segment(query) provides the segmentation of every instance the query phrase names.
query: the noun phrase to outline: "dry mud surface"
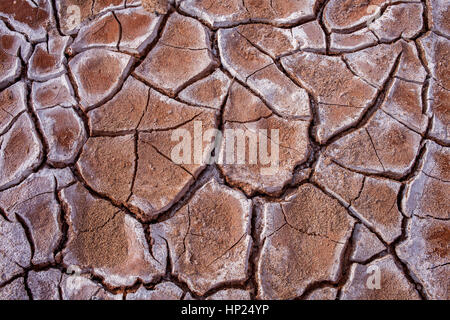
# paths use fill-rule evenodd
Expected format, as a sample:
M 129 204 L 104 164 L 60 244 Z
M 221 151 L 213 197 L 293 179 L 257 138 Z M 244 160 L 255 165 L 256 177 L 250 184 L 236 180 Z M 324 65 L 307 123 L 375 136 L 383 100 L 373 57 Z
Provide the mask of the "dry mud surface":
M 220 0 L 135 1 L 127 0 L 1 0 L 0 13 L 0 299 L 445 299 L 449 299 L 450 185 L 450 2 L 446 0 Z M 196 120 L 211 129 L 280 129 L 278 174 L 262 175 L 259 164 L 177 164 L 170 159 L 173 132 L 180 127 L 194 134 Z

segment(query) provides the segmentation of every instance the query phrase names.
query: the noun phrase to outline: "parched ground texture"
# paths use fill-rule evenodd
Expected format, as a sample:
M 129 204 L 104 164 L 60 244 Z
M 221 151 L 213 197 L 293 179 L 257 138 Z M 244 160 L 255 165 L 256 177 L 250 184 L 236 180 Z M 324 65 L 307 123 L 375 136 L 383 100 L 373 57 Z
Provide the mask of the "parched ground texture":
M 169 1 L 101 0 L 1 0 L 0 13 L 0 299 L 434 299 L 449 299 L 450 259 L 450 2 L 446 0 L 187 0 Z M 277 175 L 262 175 L 259 164 L 177 164 L 171 161 L 172 133 L 181 128 L 193 133 L 198 120 L 205 128 L 230 129 L 280 129 L 280 167 Z M 370 286 L 371 269 L 381 274 L 379 290 Z

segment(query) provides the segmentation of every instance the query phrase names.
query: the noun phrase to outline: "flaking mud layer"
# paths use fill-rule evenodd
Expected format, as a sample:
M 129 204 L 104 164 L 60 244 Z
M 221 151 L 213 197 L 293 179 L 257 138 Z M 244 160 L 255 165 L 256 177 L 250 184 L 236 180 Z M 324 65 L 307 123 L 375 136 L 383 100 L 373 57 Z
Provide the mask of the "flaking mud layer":
M 442 0 L 324 0 L 223 0 L 4 0 L 0 6 L 0 299 L 106 299 L 110 300 L 219 299 L 449 299 L 450 259 L 450 148 L 450 2 Z M 173 136 L 180 129 L 193 135 L 200 121 L 204 130 L 279 130 L 279 168 L 275 175 L 262 175 L 262 165 L 194 162 L 180 164 L 172 160 Z

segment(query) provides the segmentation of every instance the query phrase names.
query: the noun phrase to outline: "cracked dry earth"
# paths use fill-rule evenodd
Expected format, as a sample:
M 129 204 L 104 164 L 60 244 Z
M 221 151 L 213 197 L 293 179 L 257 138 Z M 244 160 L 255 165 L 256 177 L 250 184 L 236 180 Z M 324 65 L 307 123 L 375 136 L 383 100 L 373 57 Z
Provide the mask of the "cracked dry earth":
M 100 0 L 1 0 L 0 11 L 0 299 L 449 299 L 450 185 L 450 69 L 450 2 L 446 0 L 198 0 L 170 1 Z M 261 175 L 258 165 L 191 164 L 182 166 L 171 161 L 172 132 L 181 127 L 193 133 L 195 121 L 202 121 L 203 127 L 223 129 L 280 129 L 280 167 L 276 176 Z M 381 290 L 368 287 L 369 269 L 379 269 Z

